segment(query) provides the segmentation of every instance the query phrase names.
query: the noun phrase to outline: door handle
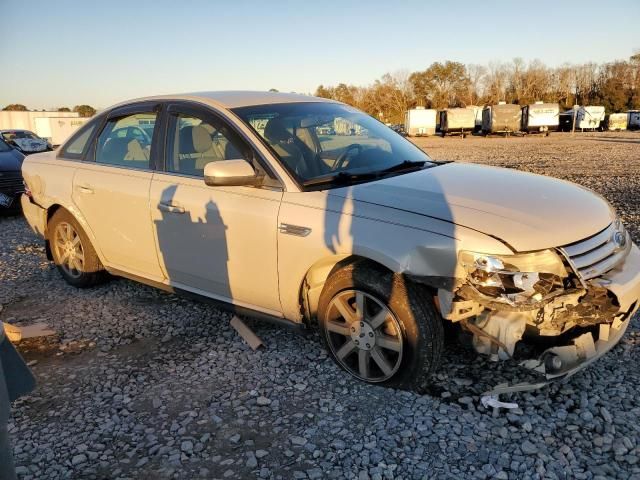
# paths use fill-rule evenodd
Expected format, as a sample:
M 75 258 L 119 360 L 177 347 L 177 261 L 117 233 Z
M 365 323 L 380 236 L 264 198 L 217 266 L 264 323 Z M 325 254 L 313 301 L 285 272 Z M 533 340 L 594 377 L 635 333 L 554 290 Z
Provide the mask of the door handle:
M 184 207 L 177 205 L 166 203 L 160 202 L 158 206 L 159 210 L 171 213 L 177 213 L 181 214 L 185 213 L 185 211 Z
M 93 194 L 94 192 L 93 188 L 91 186 L 87 185 L 78 185 L 78 187 L 77 187 L 81 194 L 82 193 L 89 194 Z

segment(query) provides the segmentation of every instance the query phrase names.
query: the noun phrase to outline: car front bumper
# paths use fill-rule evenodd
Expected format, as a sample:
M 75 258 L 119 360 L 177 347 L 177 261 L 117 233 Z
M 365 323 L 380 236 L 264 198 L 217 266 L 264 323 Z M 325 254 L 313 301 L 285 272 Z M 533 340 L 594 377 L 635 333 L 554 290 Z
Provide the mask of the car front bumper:
M 520 366 L 545 376 L 538 382 L 510 384 L 502 384 L 495 387 L 484 395 L 497 395 L 504 393 L 532 390 L 542 387 L 554 381 L 568 378 L 585 368 L 606 354 L 621 340 L 640 304 L 640 250 L 636 245 L 632 245 L 629 253 L 622 264 L 618 267 L 595 280 L 615 295 L 620 306 L 618 317 L 610 324 L 600 324 L 597 339 L 590 332 L 584 333 L 576 337 L 567 345 L 557 346 L 547 349 L 538 358 L 522 361 Z M 545 359 L 550 355 L 556 356 L 562 361 L 562 366 L 559 370 L 549 372 L 545 364 Z
M 11 171 L 12 172 L 0 172 L 0 193 L 11 198 L 13 200 L 8 207 L 0 207 L 1 208 L 15 209 L 19 207 L 20 203 L 19 197 L 24 191 L 24 185 L 20 171 L 15 172 Z

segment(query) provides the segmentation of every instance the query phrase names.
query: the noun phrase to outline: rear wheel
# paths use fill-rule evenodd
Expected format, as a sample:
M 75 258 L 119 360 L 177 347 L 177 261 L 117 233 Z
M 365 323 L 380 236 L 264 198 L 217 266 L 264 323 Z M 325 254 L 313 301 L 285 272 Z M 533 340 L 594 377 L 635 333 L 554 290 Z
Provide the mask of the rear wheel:
M 320 298 L 318 316 L 322 339 L 335 362 L 353 376 L 363 381 L 392 387 L 422 391 L 428 384 L 430 375 L 439 363 L 444 341 L 443 326 L 427 290 L 408 282 L 402 277 L 365 262 L 358 262 L 342 268 L 331 275 L 324 288 Z
M 68 212 L 62 209 L 55 212 L 48 225 L 48 237 L 53 259 L 61 275 L 67 283 L 80 288 L 84 288 L 96 285 L 106 278 L 106 273 L 103 268 L 98 257 L 87 236 L 76 219 Z

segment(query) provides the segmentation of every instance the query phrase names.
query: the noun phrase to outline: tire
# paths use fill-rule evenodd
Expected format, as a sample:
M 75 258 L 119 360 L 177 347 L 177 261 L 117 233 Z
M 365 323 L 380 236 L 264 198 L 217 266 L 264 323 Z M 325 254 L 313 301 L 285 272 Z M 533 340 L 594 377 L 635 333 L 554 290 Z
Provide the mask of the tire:
M 78 288 L 88 288 L 103 282 L 108 277 L 89 239 L 79 223 L 72 214 L 65 210 L 59 209 L 54 214 L 48 224 L 48 238 L 53 260 L 60 274 L 67 283 Z
M 360 261 L 343 267 L 331 274 L 324 287 L 319 300 L 318 321 L 322 341 L 336 363 L 353 376 L 368 383 L 421 392 L 425 391 L 442 355 L 444 336 L 442 321 L 435 308 L 429 292 L 426 288 L 408 281 L 401 276 L 364 261 Z M 364 318 L 358 315 L 356 304 L 359 294 L 362 299 Z M 346 304 L 350 319 L 342 314 Z M 376 328 L 376 324 L 382 316 L 386 319 Z M 381 316 L 382 306 L 388 313 Z

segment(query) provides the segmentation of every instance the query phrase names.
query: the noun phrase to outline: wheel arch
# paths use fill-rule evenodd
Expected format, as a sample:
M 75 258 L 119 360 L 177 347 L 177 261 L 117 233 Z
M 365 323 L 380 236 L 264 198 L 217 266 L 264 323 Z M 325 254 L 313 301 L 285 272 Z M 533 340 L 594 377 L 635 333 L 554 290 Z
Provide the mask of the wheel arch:
M 47 221 L 45 235 L 45 249 L 48 260 L 53 260 L 49 240 L 49 235 L 48 226 L 53 216 L 57 211 L 62 210 L 66 211 L 76 219 L 89 239 L 101 262 L 104 266 L 104 258 L 94 235 L 81 213 L 75 208 L 68 208 L 64 205 L 60 203 L 54 202 L 46 208 L 47 213 L 46 220 Z
M 397 265 L 388 259 L 384 258 L 373 259 L 371 257 L 358 254 L 343 254 L 341 255 L 335 255 L 317 260 L 307 271 L 299 287 L 300 305 L 304 320 L 308 323 L 314 321 L 318 306 L 320 295 L 329 276 L 336 270 L 357 262 L 364 262 L 389 272 L 397 271 Z

